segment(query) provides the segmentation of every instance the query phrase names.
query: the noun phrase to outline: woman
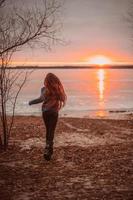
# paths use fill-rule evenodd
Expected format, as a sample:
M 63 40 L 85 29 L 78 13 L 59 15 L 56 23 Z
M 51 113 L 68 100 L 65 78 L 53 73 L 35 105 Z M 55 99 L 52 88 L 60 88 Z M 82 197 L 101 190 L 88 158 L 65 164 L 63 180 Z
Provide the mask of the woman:
M 42 103 L 43 101 L 42 108 L 42 114 L 43 118 L 46 128 L 46 145 L 44 153 L 44 157 L 46 160 L 50 160 L 53 153 L 53 146 L 54 134 L 56 126 L 58 119 L 58 113 L 61 108 L 65 105 L 66 99 L 66 95 L 62 84 L 57 76 L 52 73 L 48 73 L 45 78 L 44 83 L 44 87 L 41 89 L 41 93 L 40 97 L 36 99 L 29 102 L 29 105 L 40 103 Z

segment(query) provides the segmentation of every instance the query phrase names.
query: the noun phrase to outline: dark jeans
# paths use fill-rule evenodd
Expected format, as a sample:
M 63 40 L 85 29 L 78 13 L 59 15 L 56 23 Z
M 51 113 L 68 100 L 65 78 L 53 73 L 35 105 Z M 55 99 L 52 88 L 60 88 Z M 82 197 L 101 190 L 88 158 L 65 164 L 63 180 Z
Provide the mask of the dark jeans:
M 46 128 L 46 144 L 52 147 L 53 145 L 54 134 L 56 126 L 58 119 L 58 112 L 50 111 L 44 111 L 43 113 L 42 111 L 43 118 Z

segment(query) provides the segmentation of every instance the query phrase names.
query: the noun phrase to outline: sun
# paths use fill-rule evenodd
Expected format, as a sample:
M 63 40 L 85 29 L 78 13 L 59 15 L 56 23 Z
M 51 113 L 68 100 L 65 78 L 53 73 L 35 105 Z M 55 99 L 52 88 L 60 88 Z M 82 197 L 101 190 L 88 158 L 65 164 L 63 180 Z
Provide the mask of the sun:
M 90 64 L 102 66 L 105 65 L 112 64 L 112 60 L 109 58 L 105 56 L 101 55 L 96 55 L 98 56 L 89 57 L 91 58 L 87 59 L 87 63 Z

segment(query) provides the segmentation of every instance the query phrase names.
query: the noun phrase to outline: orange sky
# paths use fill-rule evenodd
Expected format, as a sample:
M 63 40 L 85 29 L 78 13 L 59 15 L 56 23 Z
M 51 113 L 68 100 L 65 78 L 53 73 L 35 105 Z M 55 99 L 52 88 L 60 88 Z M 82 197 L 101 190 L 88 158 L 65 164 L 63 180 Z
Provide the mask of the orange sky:
M 130 32 L 127 23 L 122 19 L 126 15 L 129 8 L 129 0 L 96 0 L 90 1 L 82 0 L 75 0 L 71 1 L 65 1 L 62 10 L 62 17 L 61 15 L 63 25 L 61 38 L 65 38 L 67 45 L 59 45 L 53 46 L 52 51 L 46 51 L 38 46 L 38 47 L 32 50 L 24 47 L 22 51 L 18 52 L 14 57 L 13 61 L 13 65 L 60 65 L 64 64 L 68 65 L 71 64 L 82 63 L 87 64 L 87 61 L 93 57 L 98 55 L 102 55 L 106 57 L 112 61 L 112 63 L 133 63 L 132 52 L 133 51 L 132 46 L 130 39 Z
M 94 64 L 90 62 L 95 58 L 96 58 L 100 56 L 105 57 L 109 62 L 107 60 L 107 64 L 132 64 L 133 62 L 133 61 L 132 57 L 127 56 L 129 55 L 120 54 L 113 52 L 96 51 L 94 52 L 87 52 L 87 49 L 86 52 L 83 53 L 82 51 L 77 53 L 73 53 L 69 56 L 70 55 L 63 55 L 61 59 L 48 60 L 48 58 L 46 62 L 43 56 L 41 57 L 40 55 L 38 58 L 34 57 L 33 56 L 32 60 L 29 53 L 29 57 L 26 58 L 26 55 L 25 57 L 21 57 L 21 53 L 19 57 L 15 57 L 12 63 L 12 65 L 33 65 L 43 66 L 44 65 L 71 65 L 89 64 Z M 37 53 L 32 53 L 35 54 Z

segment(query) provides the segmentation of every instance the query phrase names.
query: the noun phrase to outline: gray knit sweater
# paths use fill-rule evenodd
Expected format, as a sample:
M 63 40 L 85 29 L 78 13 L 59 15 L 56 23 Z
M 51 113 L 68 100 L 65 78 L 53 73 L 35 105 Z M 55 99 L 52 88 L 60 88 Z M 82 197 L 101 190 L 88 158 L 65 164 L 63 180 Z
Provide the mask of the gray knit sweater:
M 45 87 L 43 87 L 42 89 L 41 87 L 41 92 L 40 97 L 33 100 L 29 101 L 29 105 L 38 104 L 39 103 L 43 103 L 42 106 L 42 110 L 43 112 L 47 111 L 51 111 L 58 112 L 58 103 L 51 105 L 49 105 L 50 101 L 51 101 L 50 97 L 46 97 L 45 92 Z

